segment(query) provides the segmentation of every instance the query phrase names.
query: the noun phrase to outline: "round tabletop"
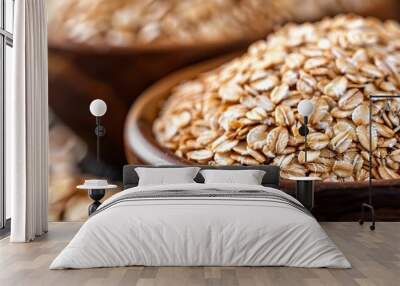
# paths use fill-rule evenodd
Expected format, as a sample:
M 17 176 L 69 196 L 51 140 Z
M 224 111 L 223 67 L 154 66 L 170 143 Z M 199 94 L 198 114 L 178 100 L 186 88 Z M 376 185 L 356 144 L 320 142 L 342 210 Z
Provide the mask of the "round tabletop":
M 318 181 L 322 179 L 319 177 L 299 177 L 295 176 L 293 177 L 289 177 L 290 180 L 301 181 Z
M 82 184 L 83 185 L 79 185 L 75 188 L 79 189 L 88 190 L 108 189 L 114 189 L 118 187 L 117 185 L 107 184 L 109 185 L 98 186 L 94 186 Z

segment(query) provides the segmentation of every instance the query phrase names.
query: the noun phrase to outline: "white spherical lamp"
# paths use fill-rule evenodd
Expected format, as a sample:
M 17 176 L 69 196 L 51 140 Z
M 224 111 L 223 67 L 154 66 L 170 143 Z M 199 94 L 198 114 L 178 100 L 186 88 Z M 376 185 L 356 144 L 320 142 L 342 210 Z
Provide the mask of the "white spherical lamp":
M 314 107 L 313 103 L 309 100 L 305 99 L 306 100 L 302 100 L 298 105 L 298 110 L 301 115 L 305 117 L 307 117 L 311 115 L 314 109 Z
M 96 117 L 100 117 L 104 115 L 105 114 L 107 110 L 107 106 L 105 102 L 103 100 L 99 99 L 96 99 L 92 101 L 90 105 L 90 111 L 92 115 Z

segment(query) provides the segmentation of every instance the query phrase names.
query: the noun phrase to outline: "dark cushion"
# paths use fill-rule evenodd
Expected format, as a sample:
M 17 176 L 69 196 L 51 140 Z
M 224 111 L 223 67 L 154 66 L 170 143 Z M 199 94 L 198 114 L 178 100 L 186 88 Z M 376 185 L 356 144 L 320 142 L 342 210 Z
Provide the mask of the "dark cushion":
M 279 167 L 275 166 L 268 165 L 248 166 L 220 166 L 198 165 L 188 165 L 184 166 L 176 165 L 162 165 L 158 166 L 152 165 L 125 165 L 123 169 L 123 181 L 124 189 L 134 187 L 138 185 L 139 177 L 135 170 L 136 167 L 161 168 L 177 168 L 195 166 L 199 167 L 202 169 L 208 169 L 231 170 L 247 170 L 251 169 L 262 170 L 266 172 L 263 178 L 262 183 L 263 186 L 268 186 L 277 188 L 279 186 L 280 172 Z M 199 172 L 195 178 L 195 181 L 199 183 L 204 183 L 204 179 L 199 170 Z

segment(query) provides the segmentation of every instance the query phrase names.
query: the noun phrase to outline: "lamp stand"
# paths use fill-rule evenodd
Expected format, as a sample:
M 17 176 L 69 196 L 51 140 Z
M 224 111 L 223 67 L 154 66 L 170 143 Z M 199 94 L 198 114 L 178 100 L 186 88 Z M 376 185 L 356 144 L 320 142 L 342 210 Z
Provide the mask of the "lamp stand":
M 372 225 L 371 223 L 370 228 L 371 230 L 375 230 L 375 210 L 373 204 L 372 198 L 373 194 L 372 185 L 372 110 L 373 106 L 372 103 L 373 99 L 382 99 L 386 100 L 389 99 L 400 98 L 400 94 L 396 94 L 398 95 L 370 95 L 369 100 L 369 179 L 368 194 L 369 198 L 368 199 L 368 203 L 363 203 L 361 206 L 361 217 L 359 221 L 359 222 L 361 226 L 364 222 L 365 217 L 364 216 L 364 212 L 365 208 L 369 209 L 371 214 L 371 219 Z
M 97 149 L 96 157 L 98 162 L 100 162 L 100 137 L 101 137 L 105 136 L 106 132 L 106 129 L 101 124 L 101 117 L 96 116 L 96 125 L 95 132 L 97 139 L 97 143 L 96 141 L 97 147 L 96 151 Z
M 373 96 L 371 94 L 369 102 L 369 174 L 368 195 L 368 203 L 363 203 L 361 206 L 361 217 L 359 221 L 360 226 L 364 223 L 365 216 L 364 218 L 364 212 L 365 208 L 369 209 L 371 213 L 371 219 L 372 223 L 370 226 L 370 230 L 375 230 L 375 210 L 373 205 L 372 204 L 372 100 Z
M 305 155 L 305 162 L 307 162 L 307 153 L 308 147 L 307 136 L 309 132 L 309 130 L 307 126 L 308 124 L 308 118 L 306 115 L 304 118 L 304 124 L 299 128 L 299 132 L 301 136 L 305 137 L 305 151 L 304 149 Z

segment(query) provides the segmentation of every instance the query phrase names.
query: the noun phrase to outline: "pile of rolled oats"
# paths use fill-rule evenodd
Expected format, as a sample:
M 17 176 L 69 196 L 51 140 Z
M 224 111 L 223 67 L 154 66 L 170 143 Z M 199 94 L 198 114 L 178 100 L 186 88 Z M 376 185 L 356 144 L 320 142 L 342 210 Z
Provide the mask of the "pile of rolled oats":
M 369 94 L 393 95 L 400 92 L 400 24 L 393 21 L 382 22 L 376 19 L 349 15 L 341 15 L 311 24 L 288 24 L 269 36 L 267 40 L 257 42 L 250 46 L 247 53 L 210 72 L 201 75 L 174 88 L 154 124 L 153 129 L 157 141 L 180 157 L 200 164 L 230 165 L 241 164 L 248 165 L 269 164 L 281 166 L 282 177 L 311 175 L 320 177 L 325 181 L 362 181 L 368 179 L 369 137 Z M 372 148 L 373 177 L 377 179 L 400 179 L 400 99 L 374 100 L 372 112 L 373 117 Z M 310 99 L 316 107 L 309 119 L 310 133 L 308 137 L 309 151 L 305 162 L 304 141 L 298 130 L 303 119 L 297 111 L 297 104 L 304 99 Z
M 303 21 L 320 18 L 326 15 L 347 12 L 362 12 L 373 11 L 377 9 L 393 10 L 395 0 L 248 0 L 104 0 L 49 0 L 49 26 L 50 34 L 75 42 L 95 45 L 100 44 L 115 46 L 129 46 L 133 44 L 166 43 L 197 43 L 217 40 L 240 39 L 244 37 L 262 37 L 274 26 L 289 20 Z

